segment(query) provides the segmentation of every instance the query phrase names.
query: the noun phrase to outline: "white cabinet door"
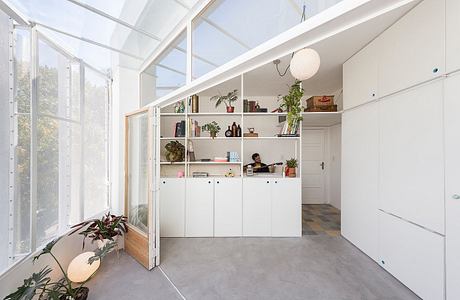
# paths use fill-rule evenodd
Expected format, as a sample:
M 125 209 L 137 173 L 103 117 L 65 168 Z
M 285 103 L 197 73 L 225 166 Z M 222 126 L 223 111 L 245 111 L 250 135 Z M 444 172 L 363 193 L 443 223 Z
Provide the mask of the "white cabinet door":
M 286 178 L 282 179 L 272 179 L 271 208 L 272 212 L 271 223 L 272 221 L 271 230 L 271 235 L 275 237 L 297 237 L 302 235 L 302 218 L 301 211 L 302 213 L 301 192 L 301 182 L 300 178 Z
M 447 0 L 446 3 L 446 54 L 447 72 L 452 72 L 460 69 L 460 31 L 460 1 L 456 0 Z
M 449 78 L 445 82 L 445 147 L 446 187 L 446 258 L 446 275 L 447 299 L 460 299 L 460 198 L 460 159 L 460 74 Z
M 192 178 L 187 179 L 186 188 L 186 237 L 213 237 L 214 201 L 214 184 L 213 179 L 201 178 Z
M 379 213 L 381 243 L 380 244 L 380 265 L 423 299 L 444 299 L 444 238 L 440 235 L 428 231 L 417 226 L 382 212 Z
M 215 180 L 214 192 L 215 198 L 214 207 L 214 236 L 219 237 L 242 236 L 242 182 L 241 178 L 220 178 Z
M 255 178 L 243 178 L 243 236 L 271 236 L 271 184 L 269 179 Z
M 372 103 L 361 107 L 345 112 L 342 119 L 342 173 L 341 177 L 342 181 L 341 185 L 342 189 L 342 211 L 341 215 L 342 223 L 342 235 L 376 261 L 378 258 L 378 241 L 376 232 L 378 231 L 377 215 L 378 191 L 378 116 L 377 103 Z
M 344 109 L 349 109 L 378 98 L 378 53 L 380 45 L 380 39 L 377 38 L 347 61 L 343 66 L 343 105 Z
M 381 97 L 426 81 L 439 76 L 445 72 L 445 1 L 433 0 L 424 0 L 406 15 L 381 35 L 380 47 L 379 78 L 379 92 Z
M 160 233 L 161 237 L 184 237 L 185 231 L 185 179 L 181 178 L 166 178 L 160 180 Z
M 380 188 L 379 207 L 383 210 L 430 229 L 439 233 L 444 233 L 444 175 L 443 130 L 443 83 L 441 79 L 433 82 L 387 98 L 380 102 Z

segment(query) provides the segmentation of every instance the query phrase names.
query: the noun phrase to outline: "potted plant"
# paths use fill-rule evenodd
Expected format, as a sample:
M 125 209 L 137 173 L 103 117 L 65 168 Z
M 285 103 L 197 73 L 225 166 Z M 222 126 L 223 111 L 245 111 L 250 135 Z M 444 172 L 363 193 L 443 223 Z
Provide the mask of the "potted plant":
M 297 160 L 293 158 L 292 158 L 286 161 L 286 176 L 291 177 L 296 177 L 296 169 L 298 165 Z
M 282 102 L 280 108 L 287 111 L 287 120 L 289 131 L 292 135 L 297 133 L 298 125 L 303 118 L 301 114 L 302 110 L 301 99 L 304 95 L 304 91 L 301 85 L 301 81 L 296 80 L 294 84 L 289 88 L 289 94 L 282 97 Z
M 238 100 L 238 90 L 235 89 L 227 94 L 228 95 L 217 95 L 210 98 L 210 101 L 216 101 L 215 107 L 217 108 L 219 106 L 223 103 L 226 105 L 226 109 L 227 113 L 233 113 L 235 108 L 232 104 L 234 102 Z
M 210 136 L 214 139 L 219 131 L 221 130 L 220 126 L 216 123 L 218 122 L 213 121 L 213 122 L 203 125 L 202 130 L 204 131 L 208 131 L 210 132 Z
M 100 219 L 92 219 L 75 225 L 70 228 L 75 229 L 68 234 L 71 235 L 77 232 L 86 227 L 86 229 L 78 233 L 84 236 L 83 241 L 83 249 L 85 245 L 85 239 L 87 238 L 91 239 L 92 244 L 96 241 L 99 249 L 103 248 L 109 241 L 117 242 L 118 236 L 121 236 L 128 231 L 127 224 L 127 218 L 123 215 L 118 216 L 111 214 L 109 212 Z
M 69 278 L 62 265 L 53 253 L 52 250 L 55 245 L 60 239 L 60 237 L 47 244 L 40 254 L 33 258 L 33 263 L 43 255 L 50 255 L 57 265 L 62 273 L 62 278 L 53 282 L 49 274 L 53 271 L 49 266 L 46 266 L 37 273 L 33 273 L 29 278 L 25 279 L 23 285 L 17 288 L 17 291 L 14 292 L 5 297 L 4 300 L 31 300 L 36 298 L 41 299 L 66 300 L 87 300 L 89 289 L 84 286 L 93 276 L 94 272 L 86 281 L 75 286 Z M 114 249 L 116 243 L 114 242 L 108 244 L 104 247 L 95 251 L 93 256 L 88 259 L 88 263 L 91 264 L 98 260 L 100 260 Z
M 183 145 L 178 141 L 171 141 L 165 145 L 166 153 L 166 159 L 170 162 L 179 162 L 184 161 L 185 157 L 185 146 Z

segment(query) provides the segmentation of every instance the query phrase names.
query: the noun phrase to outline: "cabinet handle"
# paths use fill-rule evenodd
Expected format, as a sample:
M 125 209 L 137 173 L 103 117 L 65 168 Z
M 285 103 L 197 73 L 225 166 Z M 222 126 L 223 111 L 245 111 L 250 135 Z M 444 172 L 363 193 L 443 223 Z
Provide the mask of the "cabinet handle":
M 455 193 L 452 197 L 453 199 L 458 200 L 460 199 L 460 195 L 456 194 Z
M 163 181 L 163 184 L 165 184 L 165 181 Z
M 436 73 L 440 70 L 438 68 L 434 68 L 433 71 L 433 73 Z
M 208 181 L 209 185 L 211 182 L 212 181 Z
M 275 185 L 276 184 L 279 182 L 275 181 Z
M 375 97 L 377 95 L 374 93 L 372 93 L 372 97 Z
M 219 184 L 219 181 L 217 181 L 217 184 Z

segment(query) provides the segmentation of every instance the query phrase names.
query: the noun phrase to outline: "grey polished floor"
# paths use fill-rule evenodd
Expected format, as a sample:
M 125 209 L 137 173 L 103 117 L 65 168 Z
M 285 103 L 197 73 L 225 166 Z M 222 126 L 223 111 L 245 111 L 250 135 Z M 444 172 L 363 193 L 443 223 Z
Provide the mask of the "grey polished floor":
M 334 299 L 366 300 L 377 299 L 418 299 L 414 294 L 357 249 L 341 237 L 317 236 L 302 237 L 304 238 L 222 238 L 161 239 L 161 268 L 186 299 Z M 90 283 L 90 299 L 180 299 L 180 296 L 158 267 L 149 272 L 122 251 L 119 258 L 113 255 L 105 260 L 99 272 Z

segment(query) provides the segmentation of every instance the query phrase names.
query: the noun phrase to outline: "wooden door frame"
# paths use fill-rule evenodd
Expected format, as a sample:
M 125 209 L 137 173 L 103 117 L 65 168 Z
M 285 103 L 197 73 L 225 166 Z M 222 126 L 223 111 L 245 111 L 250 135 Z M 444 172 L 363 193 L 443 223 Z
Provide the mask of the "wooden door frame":
M 125 237 L 125 250 L 131 253 L 136 260 L 149 270 L 156 266 L 159 262 L 156 249 L 159 248 L 159 238 L 155 235 L 158 221 L 158 216 L 154 218 L 154 214 L 157 215 L 157 206 L 153 198 L 153 176 L 154 170 L 153 161 L 154 129 L 153 119 L 155 116 L 153 107 L 144 108 L 125 114 L 125 153 L 124 170 L 125 184 L 124 197 L 125 215 L 129 217 L 129 181 L 128 177 L 129 171 L 129 118 L 141 114 L 147 114 L 148 120 L 148 128 L 147 132 L 148 136 L 147 157 L 148 164 L 147 177 L 148 182 L 147 187 L 148 219 L 148 233 L 147 235 L 136 228 L 128 224 L 129 231 Z M 144 253 L 135 245 L 142 244 L 142 248 L 147 247 L 149 253 Z
M 303 153 L 303 144 L 305 137 L 304 131 L 309 130 L 322 130 L 324 134 L 324 145 L 323 160 L 325 164 L 325 168 L 323 176 L 324 176 L 324 204 L 330 203 L 329 177 L 330 175 L 329 169 L 330 165 L 329 156 L 329 140 L 330 136 L 329 127 L 302 127 L 302 144 L 300 145 L 301 153 Z M 303 190 L 303 176 L 305 175 L 302 171 L 301 180 L 301 186 Z M 303 194 L 302 197 L 302 205 L 304 205 L 303 202 Z M 300 165 L 303 166 L 302 162 L 301 160 Z M 302 159 L 305 157 L 302 154 Z

